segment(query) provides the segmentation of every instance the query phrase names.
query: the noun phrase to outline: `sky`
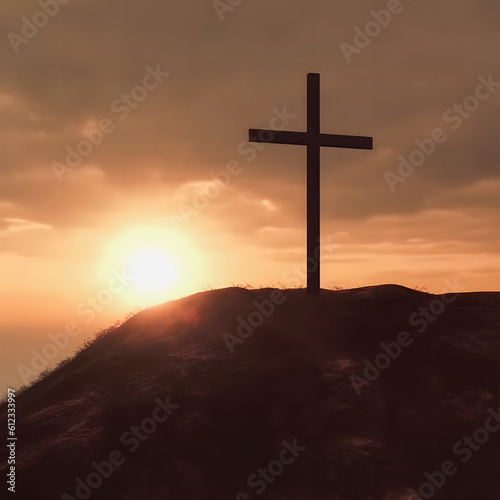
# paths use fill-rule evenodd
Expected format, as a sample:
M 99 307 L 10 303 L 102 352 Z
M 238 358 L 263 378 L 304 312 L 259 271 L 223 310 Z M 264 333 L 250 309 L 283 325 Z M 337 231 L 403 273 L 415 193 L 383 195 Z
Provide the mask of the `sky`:
M 0 5 L 0 278 L 0 392 L 32 381 L 40 371 L 71 355 L 87 338 L 144 307 L 205 290 L 235 285 L 294 287 L 305 285 L 305 194 L 306 152 L 303 146 L 248 143 L 248 128 L 279 128 L 303 132 L 306 127 L 306 74 L 321 74 L 321 132 L 374 137 L 374 151 L 323 148 L 321 155 L 321 286 L 347 288 L 388 283 L 424 288 L 430 292 L 499 290 L 500 262 L 499 60 L 500 18 L 497 0 L 421 2 L 414 0 L 364 2 L 268 0 L 195 0 L 180 2 L 109 0 L 7 0 Z

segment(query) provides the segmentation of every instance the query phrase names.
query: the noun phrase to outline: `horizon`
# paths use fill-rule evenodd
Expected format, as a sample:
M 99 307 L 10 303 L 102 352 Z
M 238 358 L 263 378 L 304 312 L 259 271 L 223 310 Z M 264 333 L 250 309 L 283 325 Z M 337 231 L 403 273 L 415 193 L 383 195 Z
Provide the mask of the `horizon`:
M 4 67 L 0 81 L 0 123 L 3 128 L 0 152 L 0 260 L 2 313 L 0 317 L 0 381 L 3 386 L 22 387 L 19 371 L 54 334 L 72 324 L 81 330 L 51 364 L 71 355 L 85 340 L 137 310 L 213 288 L 223 288 L 235 283 L 257 287 L 304 287 L 306 280 L 306 152 L 303 146 L 249 143 L 247 130 L 254 128 L 306 131 L 306 73 L 321 74 L 321 133 L 374 137 L 374 151 L 321 148 L 321 288 L 349 288 L 392 283 L 437 294 L 451 286 L 457 291 L 499 291 L 500 278 L 500 242 L 499 73 L 496 48 L 500 40 L 498 3 L 489 0 L 458 6 L 449 0 L 438 6 L 391 0 L 367 6 L 324 1 L 313 7 L 277 0 L 258 5 L 242 1 L 237 7 L 211 1 L 171 6 L 155 1 L 148 8 L 131 5 L 112 6 L 80 1 L 30 2 L 0 6 L 5 32 L 1 48 Z
M 94 342 L 101 334 L 111 331 L 119 327 L 138 314 L 153 308 L 192 297 L 201 294 L 232 290 L 245 290 L 259 292 L 270 290 L 281 292 L 293 292 L 302 291 L 310 297 L 306 285 L 290 288 L 269 287 L 265 286 L 255 287 L 249 284 L 234 284 L 228 287 L 214 288 L 210 287 L 193 293 L 171 299 L 167 301 L 130 311 L 110 324 L 103 325 L 84 338 L 82 324 L 75 321 L 68 321 L 63 328 L 49 333 L 40 339 L 42 343 L 36 349 L 32 349 L 26 361 L 19 363 L 16 359 L 16 376 L 23 382 L 18 386 L 5 382 L 0 377 L 0 391 L 2 399 L 6 397 L 9 389 L 17 391 L 30 387 L 58 368 L 62 361 L 74 358 L 84 346 Z M 346 292 L 357 291 L 361 289 L 380 289 L 390 287 L 404 288 L 409 291 L 444 297 L 451 294 L 451 302 L 458 295 L 478 293 L 500 293 L 483 291 L 477 292 L 465 290 L 456 278 L 453 282 L 446 280 L 443 287 L 439 293 L 432 293 L 425 287 L 408 287 L 394 283 L 371 285 L 365 285 L 349 288 L 336 287 L 332 288 L 321 288 L 319 292 Z M 99 325 L 95 320 L 96 315 L 92 314 L 92 321 Z M 444 301 L 447 305 L 450 299 Z

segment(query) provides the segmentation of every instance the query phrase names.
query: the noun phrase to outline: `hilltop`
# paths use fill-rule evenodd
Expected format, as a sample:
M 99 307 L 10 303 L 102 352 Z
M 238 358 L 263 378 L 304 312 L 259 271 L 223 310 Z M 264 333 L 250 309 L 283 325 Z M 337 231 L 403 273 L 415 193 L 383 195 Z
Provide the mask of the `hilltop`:
M 94 500 L 218 499 L 401 500 L 411 498 L 408 487 L 421 492 L 422 497 L 450 500 L 497 500 L 500 496 L 500 401 L 500 291 L 434 295 L 391 284 L 338 291 L 322 290 L 320 297 L 308 297 L 304 289 L 288 290 L 230 288 L 203 292 L 143 311 L 93 343 L 61 367 L 20 394 L 17 399 L 17 496 L 24 499 L 90 498 Z M 0 406 L 0 472 L 7 475 L 5 456 L 6 405 Z

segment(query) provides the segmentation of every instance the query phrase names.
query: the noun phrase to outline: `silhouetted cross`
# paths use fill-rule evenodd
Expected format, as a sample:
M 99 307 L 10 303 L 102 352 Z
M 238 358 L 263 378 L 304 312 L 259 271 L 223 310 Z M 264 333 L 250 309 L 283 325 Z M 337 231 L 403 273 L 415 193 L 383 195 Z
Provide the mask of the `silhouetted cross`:
M 274 130 L 254 129 L 249 129 L 249 141 L 254 142 L 301 145 L 307 146 L 307 279 L 307 293 L 315 295 L 319 294 L 320 286 L 320 271 L 319 267 L 320 243 L 320 147 L 331 147 L 365 149 L 373 149 L 373 139 L 369 137 L 325 134 L 320 133 L 320 74 L 310 73 L 307 76 L 307 132 L 295 132 Z M 309 269 L 309 263 L 313 263 L 313 267 Z

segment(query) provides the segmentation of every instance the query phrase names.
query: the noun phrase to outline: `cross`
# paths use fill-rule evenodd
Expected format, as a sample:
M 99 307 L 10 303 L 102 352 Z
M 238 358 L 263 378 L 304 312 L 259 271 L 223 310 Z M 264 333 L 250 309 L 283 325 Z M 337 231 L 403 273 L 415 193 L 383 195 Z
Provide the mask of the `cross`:
M 319 267 L 320 257 L 320 147 L 330 147 L 364 149 L 373 149 L 373 138 L 369 137 L 325 134 L 320 133 L 320 74 L 310 73 L 307 76 L 307 132 L 296 132 L 276 130 L 256 129 L 249 129 L 249 141 L 254 142 L 301 145 L 307 146 L 307 263 L 314 263 L 312 268 L 307 267 L 307 293 L 313 295 L 319 294 L 320 288 L 320 271 Z

